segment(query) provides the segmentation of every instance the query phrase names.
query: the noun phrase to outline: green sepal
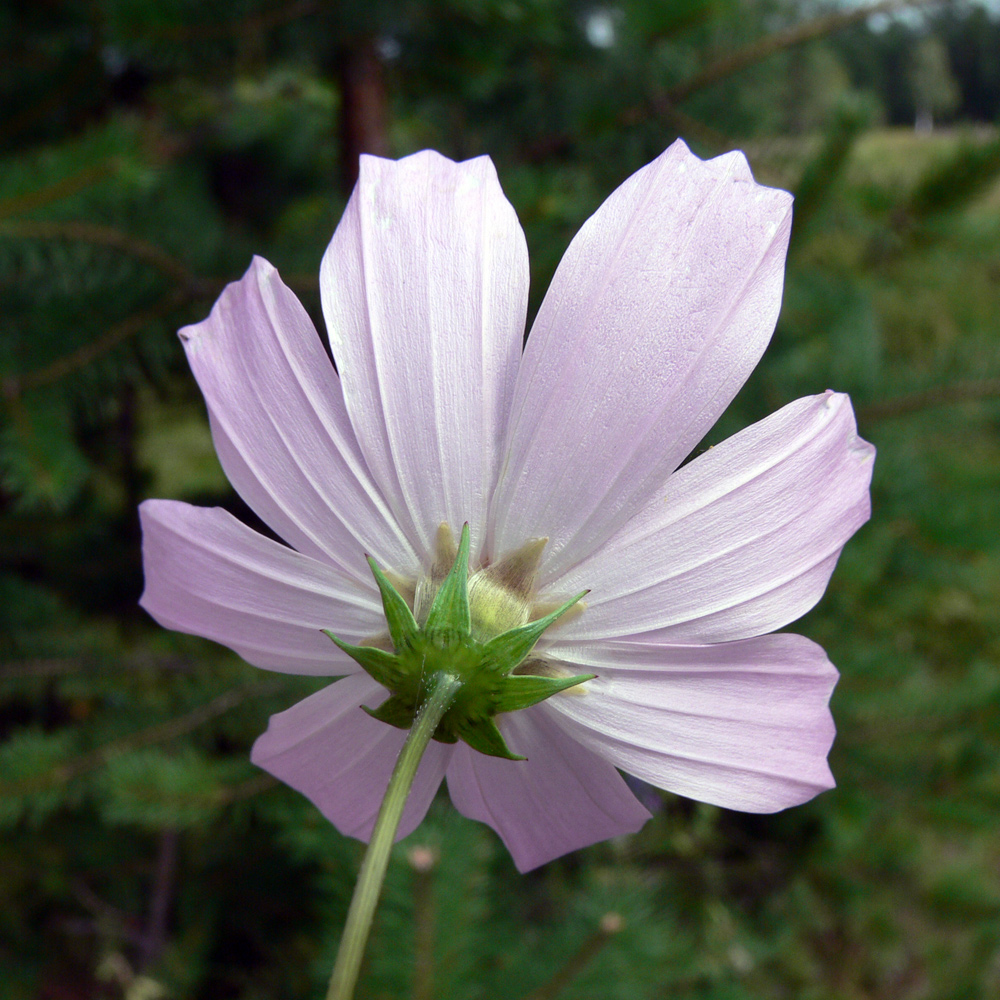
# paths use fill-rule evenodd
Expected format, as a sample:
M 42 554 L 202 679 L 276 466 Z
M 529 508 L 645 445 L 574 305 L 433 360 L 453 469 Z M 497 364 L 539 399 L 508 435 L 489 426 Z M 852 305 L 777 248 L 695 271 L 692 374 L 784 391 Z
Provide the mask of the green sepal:
M 515 754 L 509 749 L 500 731 L 492 718 L 485 716 L 473 722 L 463 719 L 458 719 L 453 726 L 454 732 L 467 744 L 475 750 L 486 755 L 511 760 L 527 760 L 523 756 Z
M 362 705 L 362 710 L 375 719 L 400 729 L 409 730 L 415 722 L 415 711 L 412 703 L 395 695 L 393 695 L 375 709 Z M 453 744 L 458 741 L 458 737 L 440 726 L 432 738 L 439 742 L 449 744 Z
M 372 558 L 368 557 L 368 562 L 379 589 L 388 628 L 393 645 L 397 652 L 410 647 L 419 633 L 419 627 L 407 603 Z
M 555 694 L 573 687 L 594 678 L 595 674 L 578 675 L 565 678 L 554 678 L 524 674 L 505 677 L 499 685 L 499 690 L 495 697 L 494 706 L 497 713 L 514 711 L 526 708 L 536 704 Z
M 442 676 L 456 689 L 432 737 L 439 742 L 453 743 L 460 739 L 482 754 L 510 760 L 525 760 L 509 749 L 493 718 L 496 714 L 526 708 L 593 678 L 592 674 L 558 678 L 531 673 L 511 673 L 528 657 L 542 633 L 586 595 L 585 590 L 544 617 L 505 631 L 484 642 L 473 636 L 469 592 L 470 529 L 465 524 L 453 563 L 442 581 L 439 575 L 454 545 L 447 532 L 447 550 L 435 565 L 433 580 L 441 580 L 421 628 L 405 598 L 372 558 L 368 561 L 381 595 L 387 626 L 394 652 L 375 646 L 354 646 L 324 628 L 325 634 L 388 692 L 388 698 L 375 709 L 362 706 L 369 716 L 398 729 L 411 729 L 420 717 L 420 708 Z M 537 563 L 537 542 L 520 558 Z M 446 548 L 439 538 L 439 550 Z
M 471 617 L 468 595 L 468 565 L 470 541 L 469 527 L 467 522 L 463 527 L 457 554 L 451 569 L 438 590 L 429 611 L 425 627 L 428 636 L 434 641 L 440 636 L 447 640 L 456 633 L 468 637 L 471 633 Z
M 373 718 L 397 728 L 407 730 L 411 728 L 414 720 L 414 712 L 412 706 L 407 705 L 403 700 L 393 695 L 375 709 L 362 705 L 361 709 Z
M 396 690 L 404 681 L 404 674 L 396 655 L 373 646 L 355 646 L 341 640 L 329 630 L 323 629 L 324 633 L 344 652 L 359 664 L 371 678 L 390 690 Z
M 586 595 L 589 591 L 583 591 L 550 614 L 544 617 L 498 635 L 483 645 L 483 660 L 486 667 L 496 673 L 507 674 L 523 662 L 546 629 Z

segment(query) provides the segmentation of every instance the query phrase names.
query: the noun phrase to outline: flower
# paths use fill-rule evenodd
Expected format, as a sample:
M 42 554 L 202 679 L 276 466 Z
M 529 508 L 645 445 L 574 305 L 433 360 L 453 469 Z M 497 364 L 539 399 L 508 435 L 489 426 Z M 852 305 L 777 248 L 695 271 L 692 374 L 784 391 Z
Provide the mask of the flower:
M 676 793 L 735 809 L 766 813 L 797 804 L 834 785 L 826 759 L 835 732 L 827 702 L 838 675 L 821 648 L 801 635 L 769 634 L 801 616 L 820 599 L 843 544 L 868 517 L 873 448 L 858 437 L 849 399 L 831 392 L 797 400 L 681 466 L 760 360 L 779 313 L 791 196 L 756 184 L 741 153 L 702 162 L 678 141 L 613 193 L 571 241 L 521 352 L 529 276 L 524 236 L 487 157 L 458 164 L 427 150 L 395 162 L 369 157 L 321 265 L 320 294 L 336 371 L 305 311 L 268 263 L 256 257 L 243 279 L 228 286 L 206 320 L 179 334 L 207 404 L 218 457 L 237 492 L 287 546 L 250 529 L 223 510 L 152 499 L 142 505 L 146 586 L 141 604 L 163 626 L 218 640 L 260 668 L 342 678 L 271 719 L 251 759 L 310 798 L 343 833 L 367 839 L 404 733 L 364 712 L 384 704 L 388 693 L 320 630 L 353 644 L 385 644 L 386 620 L 366 554 L 417 608 L 438 583 L 451 532 L 470 525 L 470 594 L 492 594 L 479 611 L 534 619 L 586 589 L 585 610 L 557 621 L 538 641 L 531 673 L 596 677 L 496 722 L 518 762 L 480 754 L 464 743 L 431 743 L 420 766 L 398 833 L 403 837 L 419 824 L 443 778 L 459 812 L 494 827 L 523 871 L 584 845 L 639 829 L 649 816 L 617 769 Z M 522 566 L 514 584 L 489 573 L 504 562 Z

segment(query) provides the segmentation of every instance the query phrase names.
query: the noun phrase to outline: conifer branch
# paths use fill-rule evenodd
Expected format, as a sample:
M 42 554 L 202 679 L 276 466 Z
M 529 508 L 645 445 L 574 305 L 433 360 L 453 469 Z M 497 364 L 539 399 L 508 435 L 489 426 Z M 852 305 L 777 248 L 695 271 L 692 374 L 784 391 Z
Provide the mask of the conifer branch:
M 86 58 L 78 58 L 70 73 L 48 93 L 36 102 L 23 107 L 5 122 L 0 130 L 0 144 L 6 145 L 21 132 L 29 129 L 37 123 L 46 121 L 69 103 L 74 93 L 86 86 L 93 69 L 91 61 Z
M 21 781 L 0 784 L 0 796 L 17 796 L 33 793 L 66 783 L 91 771 L 101 768 L 117 758 L 147 747 L 166 742 L 191 732 L 226 713 L 250 698 L 271 695 L 282 689 L 287 682 L 283 679 L 268 679 L 229 690 L 206 703 L 185 714 L 109 742 L 59 765 L 40 775 Z
M 183 286 L 194 289 L 201 293 L 208 291 L 200 280 L 179 260 L 160 248 L 140 238 L 110 226 L 84 221 L 16 220 L 8 219 L 0 223 L 0 235 L 28 239 L 67 240 L 115 249 L 153 266 Z
M 29 239 L 64 239 L 117 249 L 136 259 L 150 264 L 177 282 L 175 287 L 150 307 L 134 312 L 109 328 L 104 334 L 44 367 L 19 376 L 8 376 L 0 386 L 0 395 L 14 400 L 24 391 L 56 382 L 91 363 L 153 322 L 192 301 L 216 296 L 224 285 L 225 280 L 200 278 L 182 262 L 155 245 L 109 226 L 81 221 L 56 222 L 32 220 L 0 220 L 0 235 Z M 318 277 L 290 273 L 284 283 L 294 290 L 310 293 L 318 290 Z
M 10 399 L 16 399 L 24 390 L 36 388 L 56 382 L 89 364 L 124 341 L 138 333 L 153 322 L 169 314 L 192 299 L 191 293 L 186 288 L 180 287 L 172 290 L 151 307 L 137 311 L 115 324 L 99 337 L 44 367 L 20 376 L 7 377 L 2 384 L 3 395 Z
M 662 118 L 680 134 L 691 136 L 713 148 L 728 149 L 739 144 L 718 131 L 679 110 L 676 106 L 695 93 L 779 52 L 826 36 L 876 14 L 887 13 L 899 9 L 925 6 L 940 0 L 882 0 L 878 3 L 848 11 L 820 16 L 773 33 L 729 53 L 712 62 L 686 80 L 667 88 L 655 88 L 642 104 L 624 109 L 615 118 L 621 127 L 634 126 L 653 115 Z M 531 162 L 541 162 L 549 157 L 565 153 L 573 143 L 568 135 L 549 135 L 535 144 L 523 154 Z
M 111 924 L 127 941 L 141 946 L 143 936 L 137 925 L 138 921 L 133 915 L 101 898 L 82 878 L 74 878 L 71 883 L 70 889 L 75 900 L 85 909 L 91 913 L 94 919 L 93 923 L 86 927 L 87 933 L 99 933 L 101 925 Z
M 265 772 L 231 786 L 217 790 L 212 799 L 214 805 L 223 806 L 247 799 L 276 787 L 280 787 L 281 783 L 271 775 Z
M 25 374 L 6 378 L 2 385 L 2 395 L 13 401 L 24 391 L 56 382 L 91 363 L 152 323 L 192 300 L 217 293 L 216 284 L 199 278 L 182 262 L 154 244 L 110 226 L 83 221 L 9 220 L 0 221 L 0 237 L 74 241 L 117 250 L 154 267 L 175 282 L 175 287 L 150 307 L 138 310 L 113 325 L 99 337 L 41 368 Z
M 1000 377 L 990 379 L 962 381 L 910 393 L 894 398 L 860 406 L 857 411 L 859 421 L 872 422 L 908 414 L 937 406 L 996 398 L 1000 398 Z
M 610 911 L 602 917 L 597 929 L 587 937 L 578 949 L 548 982 L 524 998 L 524 1000 L 555 1000 L 579 975 L 590 961 L 600 952 L 610 939 L 622 929 L 623 922 L 620 915 Z
M 97 164 L 93 164 L 43 187 L 0 200 L 0 220 L 29 212 L 46 205 L 66 199 L 94 185 L 112 174 L 112 161 L 107 161 Z
M 726 150 L 738 148 L 740 143 L 725 133 L 700 121 L 681 109 L 666 101 L 661 102 L 654 96 L 653 100 L 656 105 L 656 113 L 674 129 L 678 135 L 684 135 L 713 149 Z M 625 126 L 633 126 L 638 124 L 649 115 L 647 109 L 631 108 L 622 113 L 619 123 Z
M 194 273 L 180 260 L 158 246 L 126 232 L 107 225 L 76 220 L 63 221 L 10 219 L 3 218 L 8 208 L 0 201 L 0 237 L 6 236 L 24 239 L 61 240 L 74 241 L 114 249 L 154 267 L 186 289 L 191 298 L 211 298 L 216 296 L 229 279 L 204 278 Z M 305 292 L 318 291 L 319 281 L 316 275 L 291 272 L 282 278 L 288 287 Z M 30 207 L 66 196 L 66 190 L 53 187 L 37 192 L 38 202 Z M 15 210 L 24 211 L 20 198 Z M 33 194 L 21 196 L 26 201 Z M 77 182 L 82 187 L 84 183 L 82 179 Z
M 665 90 L 656 102 L 666 106 L 680 102 L 695 93 L 779 52 L 833 33 L 878 13 L 887 13 L 901 8 L 925 6 L 938 0 L 881 0 L 881 2 L 847 11 L 825 15 L 796 24 L 788 28 L 775 32 L 724 55 L 687 79 Z
M 207 23 L 158 26 L 149 31 L 148 35 L 161 40 L 188 42 L 262 33 L 316 12 L 321 7 L 317 0 L 299 0 L 293 3 L 281 2 L 269 10 L 253 12 L 243 17 L 211 24 Z
M 49 658 L 36 658 L 0 663 L 0 683 L 8 681 L 41 677 L 52 677 L 83 673 L 98 673 L 101 669 L 101 661 L 84 657 L 53 657 Z M 151 669 L 169 671 L 185 671 L 190 669 L 189 661 L 179 656 L 163 657 L 140 656 L 123 661 L 116 661 L 114 669 L 119 672 L 123 667 L 128 670 Z

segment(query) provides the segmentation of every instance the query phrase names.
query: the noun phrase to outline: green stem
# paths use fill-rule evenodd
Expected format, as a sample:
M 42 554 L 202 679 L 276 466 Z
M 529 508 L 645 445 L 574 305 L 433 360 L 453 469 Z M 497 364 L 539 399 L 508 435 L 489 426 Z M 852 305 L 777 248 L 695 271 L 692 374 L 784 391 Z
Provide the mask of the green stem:
M 439 672 L 428 684 L 427 696 L 417 714 L 395 765 L 365 854 L 348 913 L 327 995 L 325 1000 L 351 1000 L 358 977 L 377 902 L 381 892 L 391 850 L 406 801 L 423 754 L 442 718 L 451 705 L 461 683 L 456 676 Z

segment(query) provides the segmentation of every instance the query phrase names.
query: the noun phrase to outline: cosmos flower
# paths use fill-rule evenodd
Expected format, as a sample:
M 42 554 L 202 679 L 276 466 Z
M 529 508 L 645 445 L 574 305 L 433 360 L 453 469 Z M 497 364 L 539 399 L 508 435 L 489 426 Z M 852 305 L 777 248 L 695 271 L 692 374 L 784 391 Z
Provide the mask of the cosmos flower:
M 849 399 L 831 392 L 797 400 L 682 465 L 747 379 L 769 341 L 779 311 L 792 208 L 789 194 L 758 185 L 738 152 L 702 162 L 679 141 L 617 189 L 576 236 L 559 266 L 522 351 L 529 278 L 524 236 L 487 157 L 456 164 L 430 151 L 393 161 L 364 157 L 359 181 L 322 262 L 319 287 L 335 370 L 307 313 L 268 263 L 257 257 L 243 278 L 227 287 L 208 318 L 179 334 L 206 401 L 216 450 L 233 487 L 285 545 L 252 530 L 225 511 L 154 499 L 142 504 L 147 611 L 164 626 L 216 640 L 259 668 L 341 678 L 275 717 L 253 748 L 252 760 L 307 796 L 344 834 L 367 839 L 405 732 L 370 716 L 389 694 L 323 633 L 326 628 L 348 643 L 386 645 L 386 620 L 367 554 L 420 614 L 465 523 L 471 535 L 469 592 L 474 618 L 489 636 L 491 615 L 535 620 L 584 589 L 585 601 L 541 635 L 526 671 L 554 678 L 593 673 L 593 679 L 496 721 L 517 762 L 480 753 L 463 742 L 429 744 L 399 827 L 403 837 L 419 824 L 443 779 L 459 812 L 494 827 L 523 871 L 584 845 L 637 830 L 649 817 L 618 769 L 663 789 L 733 809 L 767 813 L 800 803 L 834 785 L 826 759 L 835 731 L 827 703 L 838 675 L 821 648 L 801 635 L 773 634 L 818 602 L 844 543 L 868 517 L 873 448 L 858 437 Z

